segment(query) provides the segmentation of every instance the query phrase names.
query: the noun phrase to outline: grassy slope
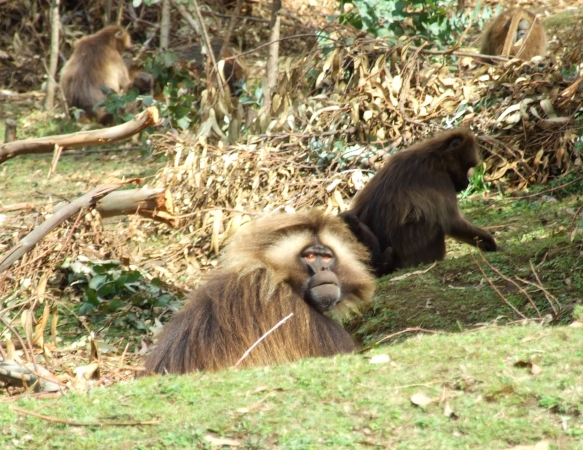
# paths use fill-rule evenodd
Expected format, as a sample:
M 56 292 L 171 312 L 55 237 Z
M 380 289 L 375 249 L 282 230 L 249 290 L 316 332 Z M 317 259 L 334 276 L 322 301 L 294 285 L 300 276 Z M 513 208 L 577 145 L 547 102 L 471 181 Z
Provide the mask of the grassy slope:
M 583 329 L 567 327 L 514 326 L 469 330 L 473 325 L 498 318 L 498 322 L 517 318 L 485 281 L 470 254 L 475 252 L 470 246 L 449 243 L 450 257 L 426 273 L 395 282 L 383 279 L 372 308 L 347 323 L 357 337 L 368 344 L 388 334 L 412 326 L 466 332 L 439 335 L 407 336 L 399 342 L 379 347 L 368 354 L 306 361 L 281 367 L 190 376 L 149 378 L 108 388 L 95 388 L 87 397 L 71 393 L 58 400 L 17 400 L 14 405 L 48 415 L 83 422 L 161 420 L 161 425 L 118 427 L 69 427 L 18 414 L 6 408 L 0 408 L 0 448 L 211 448 L 207 438 L 235 438 L 244 448 L 298 448 L 500 449 L 547 439 L 558 449 L 579 449 L 583 438 Z M 580 257 L 580 233 L 570 237 L 578 222 L 573 218 L 580 202 L 577 196 L 564 192 L 553 194 L 560 202 L 541 201 L 538 197 L 522 201 L 461 202 L 468 216 L 477 224 L 496 224 L 497 238 L 504 251 L 485 256 L 503 275 L 536 281 L 528 263 L 532 261 L 543 284 L 561 303 L 564 311 L 556 322 L 568 322 L 573 306 L 581 303 L 583 263 Z M 536 316 L 523 294 L 485 266 L 488 277 L 519 310 L 531 317 Z M 527 289 L 543 315 L 550 311 L 549 303 L 538 288 Z M 413 406 L 409 398 L 419 390 L 435 400 L 426 409 Z M 386 352 L 392 361 L 387 364 L 369 364 L 368 356 Z M 514 365 L 519 361 L 542 367 L 541 374 L 532 375 L 529 368 Z M 445 416 L 446 403 L 453 411 L 453 416 Z
M 275 368 L 182 377 L 153 378 L 93 391 L 87 396 L 72 394 L 57 400 L 18 400 L 12 404 L 51 416 L 79 421 L 122 421 L 160 419 L 161 425 L 123 427 L 69 427 L 19 415 L 5 407 L 0 407 L 0 448 L 180 448 L 204 447 L 208 436 L 235 438 L 246 448 L 396 448 L 409 449 L 504 448 L 521 443 L 531 444 L 547 438 L 559 449 L 578 449 L 583 438 L 582 331 L 574 328 L 529 326 L 487 329 L 447 335 L 413 337 L 406 334 L 398 343 L 372 351 L 391 355 L 390 364 L 372 365 L 362 355 L 307 361 Z M 537 282 L 530 267 L 531 260 L 544 286 L 563 306 L 556 323 L 567 323 L 573 307 L 582 303 L 581 233 L 577 231 L 582 184 L 574 184 L 568 190 L 552 193 L 557 203 L 537 196 L 526 200 L 462 201 L 463 210 L 476 225 L 491 226 L 503 251 L 485 256 L 504 276 Z M 478 323 L 512 321 L 518 319 L 485 280 L 471 256 L 475 251 L 470 246 L 448 243 L 448 258 L 427 272 L 397 282 L 389 279 L 410 271 L 400 272 L 381 280 L 375 301 L 362 315 L 347 322 L 348 327 L 365 345 L 404 328 L 418 326 L 435 330 L 457 331 L 470 329 Z M 136 157 L 134 152 L 63 158 L 55 177 L 44 179 L 51 158 L 19 158 L 4 164 L 0 173 L 0 184 L 7 204 L 28 199 L 35 190 L 77 196 L 108 176 L 129 176 L 153 173 L 155 166 Z M 480 262 L 492 284 L 526 316 L 537 316 L 522 292 Z M 409 397 L 420 389 L 434 400 L 444 395 L 455 416 L 444 417 L 445 401 L 421 409 L 412 405 Z M 552 310 L 542 290 L 522 283 L 543 315 Z M 534 377 L 527 368 L 513 366 L 516 361 L 534 361 L 543 371 Z M 109 343 L 120 331 L 106 328 L 100 337 Z M 140 335 L 125 335 L 139 349 Z
M 18 414 L 6 408 L 0 408 L 0 448 L 102 448 L 115 449 L 138 448 L 203 448 L 209 436 L 236 439 L 246 448 L 306 449 L 311 448 L 500 449 L 519 444 L 533 444 L 546 438 L 560 449 L 578 449 L 583 438 L 583 329 L 529 325 L 524 327 L 492 328 L 452 335 L 418 336 L 397 345 L 376 349 L 373 354 L 388 352 L 390 363 L 370 364 L 367 354 L 304 361 L 280 367 L 177 377 L 153 377 L 105 389 L 95 389 L 87 396 L 72 394 L 56 401 L 20 400 L 15 403 L 20 407 L 51 416 L 84 422 L 159 420 L 161 424 L 152 426 L 106 427 L 69 427 Z M 422 409 L 412 404 L 409 398 L 419 390 L 435 401 Z M 516 362 L 533 362 L 543 370 L 536 376 Z M 448 417 L 443 413 L 448 406 L 454 413 Z

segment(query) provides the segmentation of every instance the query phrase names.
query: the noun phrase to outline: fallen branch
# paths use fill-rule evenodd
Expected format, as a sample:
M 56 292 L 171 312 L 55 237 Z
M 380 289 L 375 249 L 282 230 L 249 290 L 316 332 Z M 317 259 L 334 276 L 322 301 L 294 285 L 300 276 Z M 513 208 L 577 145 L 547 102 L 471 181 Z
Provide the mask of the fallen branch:
M 2 213 L 21 210 L 29 209 L 33 209 L 34 207 L 34 203 L 30 202 L 25 202 L 21 203 L 18 203 L 10 205 L 0 206 L 0 213 Z
M 93 427 L 116 426 L 132 426 L 153 425 L 157 425 L 161 423 L 159 420 L 142 421 L 120 422 L 78 422 L 70 420 L 57 418 L 40 414 L 36 412 L 26 410 L 12 405 L 10 409 L 23 414 L 29 415 L 54 423 L 59 423 L 74 426 L 89 426 Z
M 34 247 L 36 243 L 46 236 L 51 231 L 70 217 L 77 213 L 83 208 L 94 204 L 103 197 L 114 190 L 128 183 L 133 182 L 133 179 L 123 183 L 104 184 L 100 186 L 65 206 L 36 228 L 26 236 L 20 240 L 20 242 L 6 253 L 0 260 L 0 273 L 4 271 L 20 258 Z
M 89 145 L 95 145 L 109 143 L 121 140 L 129 137 L 149 127 L 158 125 L 159 121 L 159 114 L 156 107 L 152 106 L 135 116 L 131 121 L 115 126 L 107 128 L 89 131 L 84 131 L 71 134 L 50 136 L 39 138 L 35 138 L 12 142 L 0 145 L 0 164 L 10 159 L 20 155 L 27 154 L 50 153 L 54 151 L 56 145 L 65 149 Z
M 172 201 L 168 192 L 163 188 L 156 189 L 135 189 L 112 192 L 96 202 L 96 209 L 103 218 L 121 215 L 137 215 L 161 222 L 176 228 L 179 224 L 179 219 L 173 215 Z

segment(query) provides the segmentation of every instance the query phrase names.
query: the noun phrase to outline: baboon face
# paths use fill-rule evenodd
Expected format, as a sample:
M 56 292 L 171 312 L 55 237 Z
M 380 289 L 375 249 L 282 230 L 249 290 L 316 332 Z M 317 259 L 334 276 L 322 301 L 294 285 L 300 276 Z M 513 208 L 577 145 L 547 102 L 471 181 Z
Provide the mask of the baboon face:
M 121 55 L 124 51 L 131 49 L 131 39 L 129 33 L 121 28 L 120 30 L 115 33 L 115 44 L 116 48 Z
M 530 22 L 525 19 L 524 19 L 519 22 L 517 29 L 515 38 L 513 44 L 515 44 L 526 36 L 530 27 Z
M 340 282 L 334 271 L 336 260 L 335 256 L 331 249 L 323 245 L 318 244 L 306 248 L 300 255 L 300 261 L 304 268 L 308 277 L 304 287 L 303 299 L 321 313 L 329 310 L 340 301 L 341 295 Z

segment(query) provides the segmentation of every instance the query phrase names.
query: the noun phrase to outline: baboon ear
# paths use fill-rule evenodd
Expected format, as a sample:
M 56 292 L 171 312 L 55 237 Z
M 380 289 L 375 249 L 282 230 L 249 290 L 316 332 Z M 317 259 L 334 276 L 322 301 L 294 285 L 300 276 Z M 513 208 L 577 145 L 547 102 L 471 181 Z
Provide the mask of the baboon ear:
M 117 39 L 123 39 L 124 35 L 124 31 L 123 30 L 119 30 L 121 31 L 116 32 L 115 37 Z

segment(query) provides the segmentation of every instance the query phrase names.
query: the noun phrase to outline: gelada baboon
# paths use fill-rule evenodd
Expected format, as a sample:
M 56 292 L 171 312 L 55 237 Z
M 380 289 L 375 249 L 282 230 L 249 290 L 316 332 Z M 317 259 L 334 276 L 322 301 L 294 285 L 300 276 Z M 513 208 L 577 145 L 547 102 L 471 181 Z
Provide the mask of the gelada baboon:
M 83 109 L 88 118 L 96 118 L 99 123 L 105 125 L 113 123 L 113 117 L 105 112 L 103 107 L 94 110 L 94 106 L 105 99 L 104 91 L 111 90 L 119 93 L 124 92 L 133 87 L 129 72 L 122 58 L 123 52 L 131 47 L 131 39 L 126 30 L 121 26 L 111 25 L 92 35 L 84 37 L 77 41 L 72 55 L 63 68 L 61 74 L 60 83 L 68 106 Z M 138 73 L 136 86 L 141 92 L 152 84 L 152 78 L 149 74 Z
M 468 171 L 479 163 L 474 135 L 467 129 L 459 128 L 444 132 L 414 145 L 410 149 L 394 154 L 379 171 L 354 198 L 350 210 L 342 215 L 354 234 L 370 251 L 373 256 L 371 262 L 378 275 L 384 275 L 396 269 L 444 259 L 446 253 L 445 235 L 488 251 L 497 251 L 496 241 L 489 233 L 469 223 L 462 215 L 458 207 L 456 193 L 466 189 L 469 184 Z M 374 259 L 375 251 L 378 256 Z
M 232 366 L 267 332 L 289 314 L 294 314 L 262 340 L 241 362 L 240 367 L 272 365 L 304 358 L 327 356 L 354 351 L 355 345 L 350 335 L 336 321 L 324 314 L 328 311 L 352 309 L 370 300 L 374 291 L 374 279 L 366 265 L 367 251 L 354 237 L 339 218 L 314 210 L 308 213 L 278 214 L 253 221 L 238 231 L 227 245 L 221 259 L 221 269 L 211 273 L 207 282 L 193 292 L 182 310 L 165 327 L 157 345 L 146 360 L 146 373 L 182 373 L 200 370 L 212 371 Z
M 533 14 L 526 10 L 521 8 L 513 8 L 497 16 L 486 28 L 481 38 L 481 53 L 487 55 L 492 55 L 511 56 L 525 60 L 529 60 L 535 56 L 544 56 L 546 52 L 546 36 L 540 19 Z
M 204 76 L 206 70 L 205 65 L 206 57 L 203 53 L 202 46 L 198 43 L 188 45 L 176 48 L 174 51 L 178 62 L 191 62 L 198 76 Z M 240 89 L 241 82 L 245 77 L 245 66 L 241 62 L 241 58 L 225 61 L 222 67 L 222 76 L 229 87 L 231 95 L 236 95 Z M 223 58 L 233 56 L 233 52 L 229 46 L 225 53 L 221 55 L 221 50 L 223 46 L 223 40 L 218 38 L 212 38 L 210 44 L 217 63 Z

